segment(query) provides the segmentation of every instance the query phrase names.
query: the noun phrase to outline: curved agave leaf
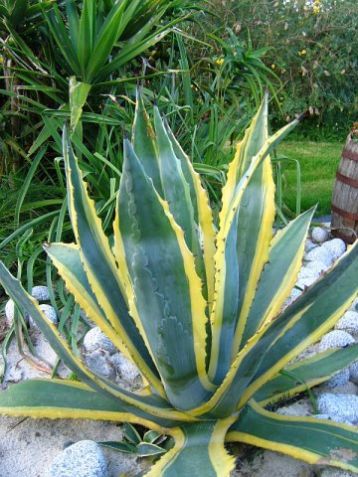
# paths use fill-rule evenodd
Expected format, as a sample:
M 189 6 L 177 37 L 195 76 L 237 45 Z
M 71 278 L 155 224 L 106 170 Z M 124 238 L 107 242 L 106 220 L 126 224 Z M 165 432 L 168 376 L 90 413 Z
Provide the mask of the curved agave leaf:
M 9 295 L 17 305 L 22 314 L 29 313 L 54 350 L 67 366 L 83 381 L 96 390 L 109 396 L 118 398 L 122 402 L 130 406 L 133 412 L 140 411 L 141 415 L 145 414 L 148 419 L 159 417 L 187 422 L 193 421 L 193 418 L 172 408 L 167 401 L 157 396 L 151 395 L 140 395 L 126 390 L 104 378 L 98 376 L 87 369 L 82 363 L 80 359 L 73 354 L 66 341 L 60 334 L 56 327 L 45 317 L 36 300 L 31 297 L 23 288 L 19 282 L 11 275 L 2 262 L 0 262 L 0 281 Z
M 272 149 L 297 125 L 297 120 L 283 128 L 274 135 L 266 140 L 260 149 L 252 159 L 249 166 L 235 184 L 233 177 L 235 172 L 231 171 L 229 184 L 226 190 L 225 206 L 220 218 L 220 227 L 217 237 L 217 251 L 215 257 L 215 264 L 216 270 L 214 303 L 211 321 L 213 340 L 209 374 L 215 383 L 220 383 L 226 375 L 232 361 L 233 341 L 237 326 L 244 295 L 240 296 L 240 275 L 245 277 L 243 287 L 244 291 L 251 279 L 253 286 L 257 284 L 263 265 L 267 260 L 268 249 L 269 243 L 258 244 L 259 250 L 250 247 L 251 253 L 242 241 L 243 251 L 239 249 L 239 237 L 240 219 L 243 227 L 248 218 L 247 214 L 243 211 L 246 205 L 244 199 L 247 193 L 253 208 L 256 207 L 255 200 L 252 196 L 256 188 L 248 189 L 256 180 L 261 181 L 261 188 L 266 191 L 260 199 L 262 210 L 255 210 L 263 221 L 262 225 L 258 223 L 253 227 L 258 227 L 252 240 L 259 239 L 262 233 L 271 234 L 268 230 L 272 228 L 271 218 L 274 212 L 270 199 L 273 193 L 270 167 L 265 161 Z M 246 258 L 242 257 L 241 253 L 247 253 L 253 262 L 253 269 L 240 272 L 240 260 L 246 263 Z M 265 117 L 265 107 L 262 107 L 256 120 L 258 124 L 265 124 L 265 120 L 260 117 Z M 245 304 L 245 312 L 241 318 L 241 323 L 245 323 L 248 310 Z M 269 201 L 267 207 L 261 202 L 264 198 Z M 250 305 L 254 296 L 250 290 Z M 226 206 L 230 200 L 230 205 Z M 248 135 L 252 134 L 249 130 Z
M 187 245 L 194 255 L 197 272 L 203 282 L 203 293 L 206 298 L 209 294 L 209 302 L 211 301 L 214 287 L 214 271 L 213 254 L 215 250 L 215 235 L 212 215 L 207 194 L 201 183 L 199 175 L 195 172 L 189 159 L 181 149 L 168 125 L 163 122 L 156 107 L 155 110 L 155 131 L 152 126 L 144 106 L 143 100 L 138 90 L 136 114 L 133 130 L 133 143 L 136 154 L 140 160 L 146 173 L 152 180 L 155 188 L 162 198 L 168 202 L 169 208 L 179 226 L 183 229 Z
M 253 401 L 243 410 L 237 422 L 232 427 L 227 436 L 227 441 L 237 441 L 284 453 L 298 459 L 303 460 L 311 464 L 324 465 L 329 465 L 356 472 L 358 471 L 358 433 L 354 426 L 338 424 L 331 421 L 312 418 L 282 416 L 265 410 Z
M 313 387 L 325 382 L 351 363 L 358 357 L 358 344 L 342 349 L 336 349 L 317 354 L 310 358 L 302 360 L 282 370 L 279 374 L 269 381 L 255 393 L 254 399 L 262 405 L 272 404 L 283 399 L 288 399 Z
M 222 384 L 206 404 L 192 411 L 192 415 L 201 415 L 206 413 L 217 416 L 227 416 L 244 406 L 256 392 L 278 373 L 287 364 L 311 344 L 317 341 L 326 332 L 330 330 L 342 315 L 357 294 L 356 278 L 358 274 L 358 243 L 349 252 L 345 254 L 333 270 L 320 280 L 289 307 L 274 321 L 267 324 L 252 337 L 244 348 L 239 352 Z
M 26 381 L 10 386 L 9 389 L 0 393 L 0 414 L 15 416 L 28 416 L 33 418 L 64 419 L 84 419 L 139 423 L 156 429 L 160 432 L 165 428 L 177 426 L 178 422 L 153 417 L 149 419 L 148 415 L 124 403 L 116 397 L 97 392 L 85 384 L 72 381 L 60 380 L 37 380 Z
M 188 476 L 205 475 L 205 477 L 229 477 L 231 471 L 234 467 L 235 461 L 234 457 L 229 455 L 224 447 L 224 441 L 227 430 L 233 422 L 232 417 L 228 420 L 216 421 L 208 421 L 193 425 L 186 425 L 176 429 L 171 435 L 175 438 L 175 446 L 154 465 L 146 477 L 169 477 Z
M 261 275 L 260 280 L 255 291 L 255 296 L 250 309 L 245 325 L 240 334 L 242 338 L 237 341 L 242 349 L 245 344 L 265 322 L 270 321 L 276 317 L 292 289 L 296 281 L 303 260 L 305 241 L 315 209 L 311 209 L 298 217 L 277 233 L 271 244 L 268 261 Z
M 131 357 L 140 369 L 147 362 L 148 378 L 150 382 L 155 381 L 157 373 L 156 368 L 140 334 L 137 326 L 128 312 L 128 304 L 126 303 L 124 285 L 109 244 L 108 239 L 104 233 L 101 222 L 97 215 L 93 201 L 89 198 L 85 183 L 76 158 L 70 145 L 68 135 L 65 130 L 63 141 L 63 153 L 65 158 L 69 210 L 76 241 L 80 248 L 80 257 L 87 279 L 96 298 L 112 327 L 126 344 Z
M 169 399 L 176 408 L 189 409 L 204 401 L 213 389 L 207 378 L 205 364 L 206 314 L 206 304 L 201 294 L 201 282 L 196 273 L 194 259 L 185 242 L 183 232 L 173 219 L 168 206 L 158 195 L 140 163 L 130 144 L 126 142 L 125 155 L 117 207 L 119 231 L 131 282 L 135 291 L 135 306 L 150 350 L 162 378 Z
M 120 335 L 116 332 L 108 321 L 95 296 L 89 284 L 81 262 L 79 247 L 73 244 L 71 245 L 57 243 L 45 246 L 46 251 L 65 283 L 67 288 L 88 317 L 94 322 L 113 343 L 118 349 L 130 359 L 131 357 L 126 344 L 122 339 Z M 145 379 L 149 379 L 151 384 L 160 395 L 164 396 L 164 390 L 159 377 L 153 375 L 146 362 L 142 360 L 141 362 L 137 361 L 140 370 Z

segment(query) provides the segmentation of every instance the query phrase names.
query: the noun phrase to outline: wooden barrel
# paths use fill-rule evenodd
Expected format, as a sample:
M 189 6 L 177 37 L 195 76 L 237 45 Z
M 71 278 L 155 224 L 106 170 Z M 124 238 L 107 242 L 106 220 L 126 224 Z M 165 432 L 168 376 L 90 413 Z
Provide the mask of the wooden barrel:
M 344 149 L 342 155 L 341 161 L 336 175 L 336 179 L 332 201 L 332 221 L 331 226 L 333 235 L 341 238 L 348 243 L 353 243 L 358 237 L 358 136 L 355 129 L 349 135 Z

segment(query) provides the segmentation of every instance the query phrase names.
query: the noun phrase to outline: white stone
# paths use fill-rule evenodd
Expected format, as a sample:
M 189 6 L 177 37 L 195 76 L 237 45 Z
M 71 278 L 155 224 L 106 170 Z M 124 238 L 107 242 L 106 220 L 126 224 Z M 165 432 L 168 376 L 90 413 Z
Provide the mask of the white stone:
M 348 422 L 354 425 L 358 420 L 358 396 L 354 395 L 342 394 L 327 393 L 323 393 L 318 396 L 317 401 L 317 405 L 318 409 L 321 414 L 327 414 L 333 421 L 340 422 Z
M 329 267 L 330 266 L 328 266 L 322 262 L 318 261 L 310 261 L 312 262 L 308 262 L 305 266 L 306 269 L 311 270 L 312 270 L 313 274 L 314 274 L 319 277 L 321 275 L 325 272 L 326 272 Z
M 5 309 L 5 314 L 6 322 L 9 327 L 12 326 L 12 325 L 14 321 L 15 309 L 15 305 L 12 299 L 10 299 L 6 302 Z
M 328 240 L 329 236 L 329 232 L 326 228 L 320 227 L 314 227 L 312 230 L 311 236 L 314 241 L 318 243 L 322 243 Z
M 310 416 L 312 413 L 312 407 L 309 401 L 305 399 L 303 399 L 292 404 L 279 408 L 276 412 L 281 415 L 288 416 Z
M 325 469 L 321 472 L 320 477 L 356 477 L 357 475 L 350 472 L 333 468 L 329 468 Z
M 345 331 L 353 335 L 358 335 L 358 312 L 352 311 L 353 310 L 348 310 L 337 323 L 335 327 L 336 329 Z
M 349 381 L 350 377 L 350 373 L 349 368 L 345 368 L 337 373 L 327 381 L 327 385 L 329 388 L 333 388 L 340 387 L 346 385 Z
M 331 252 L 322 246 L 315 248 L 305 255 L 305 260 L 310 262 L 314 261 L 317 262 L 322 262 L 327 268 L 331 266 L 334 262 L 334 258 Z
M 358 298 L 356 298 L 353 302 L 350 308 L 350 310 L 358 312 Z
M 99 327 L 95 327 L 87 332 L 83 340 L 83 345 L 86 352 L 90 353 L 97 350 L 102 350 L 106 351 L 111 354 L 118 352 L 116 348 L 110 339 L 103 333 Z
M 294 302 L 301 296 L 303 292 L 302 290 L 297 288 L 293 288 L 290 295 L 286 300 L 282 308 L 282 310 L 283 310 L 289 306 Z
M 58 356 L 42 333 L 38 333 L 35 338 L 35 342 L 34 346 L 37 356 L 42 360 L 46 362 L 53 367 L 57 364 Z
M 338 260 L 345 252 L 346 250 L 346 245 L 344 241 L 338 238 L 336 238 L 326 242 L 322 245 L 322 249 L 324 249 L 328 251 L 332 256 L 334 261 Z
M 39 285 L 33 287 L 31 293 L 32 297 L 39 301 L 39 302 L 46 301 L 50 300 L 50 296 L 48 287 L 47 286 Z
M 355 384 L 358 385 L 358 361 L 356 361 L 349 366 L 350 377 L 350 381 Z
M 12 299 L 10 299 L 6 302 L 5 309 L 5 317 L 6 323 L 8 327 L 11 327 L 14 321 L 15 311 L 15 305 Z M 28 320 L 28 316 L 26 315 L 25 315 L 25 321 L 27 324 Z
M 58 324 L 58 320 L 57 316 L 56 311 L 51 305 L 45 304 L 40 304 L 39 307 L 42 311 L 44 315 L 50 322 L 54 324 Z M 39 329 L 34 319 L 30 316 L 29 319 L 29 323 L 31 328 Z
M 110 355 L 105 351 L 101 350 L 97 350 L 93 352 L 85 355 L 85 363 L 91 371 L 99 376 L 101 376 L 111 380 L 115 380 L 115 370 L 110 361 Z
M 124 381 L 128 384 L 130 384 L 133 389 L 138 389 L 142 384 L 141 376 L 139 371 L 135 364 L 127 358 L 122 353 L 118 352 L 111 357 L 111 362 L 119 375 L 120 379 Z
M 341 386 L 337 386 L 332 388 L 327 385 L 329 383 L 322 385 L 315 389 L 318 394 L 323 393 L 346 394 L 358 395 L 358 388 L 353 382 L 349 381 L 347 383 Z
M 50 473 L 50 477 L 108 477 L 107 462 L 100 446 L 96 442 L 88 440 L 83 440 L 65 449 L 56 457 L 51 466 Z
M 307 253 L 311 250 L 317 246 L 317 244 L 316 244 L 309 239 L 307 239 L 305 243 L 305 253 Z
M 348 333 L 344 331 L 338 330 L 334 330 L 323 336 L 319 346 L 319 351 L 321 352 L 325 351 L 329 349 L 342 348 L 349 345 L 355 343 L 354 338 Z

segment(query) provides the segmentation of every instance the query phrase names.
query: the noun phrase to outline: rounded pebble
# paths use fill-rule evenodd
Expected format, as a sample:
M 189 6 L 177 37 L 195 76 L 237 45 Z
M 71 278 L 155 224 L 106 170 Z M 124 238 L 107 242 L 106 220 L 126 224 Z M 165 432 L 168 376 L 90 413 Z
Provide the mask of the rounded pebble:
M 46 301 L 50 300 L 50 296 L 48 287 L 46 286 L 40 285 L 38 286 L 34 286 L 31 293 L 32 297 L 39 301 L 39 302 Z
M 305 243 L 305 252 L 307 253 L 311 250 L 317 246 L 317 244 L 316 244 L 309 239 L 307 239 Z
M 14 320 L 15 310 L 15 305 L 12 299 L 10 299 L 6 302 L 5 309 L 5 314 L 6 322 L 8 326 L 11 326 Z
M 325 351 L 329 349 L 340 348 L 353 344 L 355 341 L 353 337 L 348 333 L 344 331 L 338 330 L 334 330 L 323 336 L 323 337 L 319 345 L 319 351 L 321 352 Z
M 337 330 L 341 330 L 345 331 L 354 335 L 358 335 L 358 313 L 354 311 L 348 310 L 337 323 L 335 327 Z
M 319 276 L 325 272 L 329 267 L 329 266 L 320 261 L 315 260 L 315 261 L 308 262 L 305 266 L 306 269 L 314 271 L 312 272 L 318 276 Z
M 340 387 L 345 385 L 349 382 L 350 376 L 350 372 L 348 367 L 337 373 L 332 377 L 326 383 L 329 388 L 333 388 Z
M 56 325 L 58 322 L 56 311 L 51 305 L 45 304 L 40 304 L 39 307 L 42 311 L 46 318 L 52 323 Z M 38 327 L 34 319 L 33 319 L 30 315 L 29 320 L 30 327 L 34 328 L 38 328 Z
M 110 361 L 110 354 L 102 350 L 96 350 L 86 355 L 85 356 L 85 362 L 87 366 L 91 371 L 99 376 L 101 376 L 111 380 L 115 379 L 115 370 Z
M 50 471 L 50 477 L 108 477 L 107 463 L 101 448 L 96 442 L 88 440 L 83 440 L 65 449 L 56 457 L 51 466 Z
M 314 227 L 312 230 L 311 236 L 314 241 L 318 243 L 322 243 L 329 239 L 329 232 L 326 228 L 320 227 Z
M 106 351 L 111 354 L 118 352 L 116 348 L 110 339 L 103 333 L 99 327 L 95 327 L 87 332 L 83 340 L 83 345 L 86 352 L 90 353 L 97 350 L 102 350 Z
M 305 260 L 310 261 L 318 261 L 323 263 L 327 268 L 331 266 L 334 262 L 334 258 L 331 252 L 321 246 L 319 247 L 317 247 L 312 250 L 305 256 Z
M 329 251 L 329 252 L 332 256 L 334 261 L 338 260 L 345 252 L 346 250 L 346 245 L 344 241 L 338 238 L 335 238 L 335 239 L 327 241 L 322 245 L 322 249 Z
M 358 361 L 356 361 L 349 366 L 350 377 L 350 381 L 356 385 L 358 385 Z
M 323 393 L 318 396 L 317 401 L 317 406 L 320 413 L 328 415 L 333 421 L 340 422 L 345 422 L 355 424 L 358 420 L 358 396 L 354 395 L 343 394 Z
M 135 383 L 140 377 L 140 373 L 137 367 L 127 358 L 122 353 L 118 352 L 111 357 L 111 361 L 121 378 L 125 381 L 129 383 Z

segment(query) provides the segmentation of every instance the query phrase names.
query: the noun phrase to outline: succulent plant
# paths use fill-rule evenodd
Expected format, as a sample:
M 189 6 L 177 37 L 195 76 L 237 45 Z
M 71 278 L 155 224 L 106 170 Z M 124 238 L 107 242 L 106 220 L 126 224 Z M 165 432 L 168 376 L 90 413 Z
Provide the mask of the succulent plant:
M 175 444 L 152 468 L 148 476 L 228 476 L 236 461 L 225 449 L 225 442 L 236 441 L 282 452 L 314 464 L 326 464 L 358 472 L 358 432 L 352 427 L 314 418 L 281 416 L 266 407 L 306 390 L 326 380 L 357 358 L 358 348 L 356 344 L 340 350 L 329 350 L 312 358 L 291 363 L 303 350 L 332 328 L 357 294 L 358 246 L 352 246 L 333 268 L 289 306 L 284 306 L 297 278 L 304 252 L 304 245 L 313 210 L 305 212 L 282 229 L 275 232 L 275 192 L 269 153 L 296 124 L 296 120 L 269 138 L 266 98 L 238 147 L 222 195 L 222 207 L 216 229 L 207 193 L 192 165 L 155 107 L 154 128 L 139 96 L 132 141 L 126 140 L 123 166 L 112 239 L 106 237 L 65 130 L 63 138 L 63 153 L 66 169 L 69 208 L 76 244 L 55 243 L 44 246 L 69 291 L 86 314 L 139 369 L 147 385 L 141 392 L 131 392 L 87 369 L 70 348 L 55 326 L 47 320 L 36 302 L 4 266 L 0 264 L 0 281 L 22 312 L 30 314 L 60 357 L 82 382 L 59 380 L 35 380 L 21 383 L 0 394 L 0 413 L 53 418 L 88 418 L 137 423 L 174 438 Z

